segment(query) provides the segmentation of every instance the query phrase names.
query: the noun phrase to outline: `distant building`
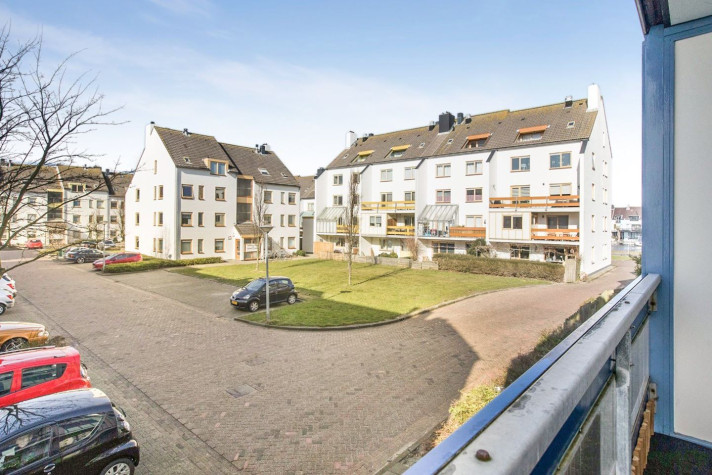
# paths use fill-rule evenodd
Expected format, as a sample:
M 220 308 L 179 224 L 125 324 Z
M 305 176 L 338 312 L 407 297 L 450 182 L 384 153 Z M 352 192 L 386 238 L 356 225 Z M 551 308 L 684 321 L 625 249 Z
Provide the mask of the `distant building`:
M 628 206 L 626 207 L 615 207 L 612 211 L 612 218 L 614 226 L 613 233 L 613 239 L 622 244 L 640 244 L 642 240 L 642 207 L 639 206 L 635 207 Z
M 313 253 L 314 231 L 314 215 L 315 205 L 314 176 L 295 176 L 300 186 L 300 249 L 308 253 Z

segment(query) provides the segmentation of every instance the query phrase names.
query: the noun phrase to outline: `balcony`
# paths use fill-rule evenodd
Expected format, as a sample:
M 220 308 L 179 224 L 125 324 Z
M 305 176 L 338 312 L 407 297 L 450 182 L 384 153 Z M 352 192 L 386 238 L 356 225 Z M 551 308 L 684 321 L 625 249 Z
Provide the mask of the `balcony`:
M 579 241 L 579 229 L 541 229 L 533 228 L 531 231 L 531 240 L 557 241 Z
M 408 474 L 441 473 L 630 473 L 638 451 L 635 445 L 648 449 L 646 435 L 652 430 L 656 391 L 654 386 L 649 385 L 650 315 L 658 309 L 656 293 L 661 281 L 660 276 L 651 274 L 635 280 L 450 436 L 409 469 Z
M 459 226 L 457 227 L 451 227 L 449 231 L 449 236 L 455 238 L 486 238 L 486 227 L 463 227 Z
M 336 233 L 339 234 L 348 234 L 349 232 L 349 226 L 345 225 L 337 225 L 336 228 Z M 355 235 L 359 233 L 359 227 L 358 225 L 354 225 L 352 226 L 351 226 L 353 234 Z
M 361 210 L 370 212 L 379 211 L 391 212 L 400 211 L 415 211 L 415 201 L 377 201 L 373 202 L 361 202 Z
M 494 197 L 490 198 L 489 203 L 490 208 L 512 208 L 516 209 L 535 208 L 564 208 L 579 207 L 579 196 L 570 195 L 560 196 L 538 196 L 516 197 Z
M 390 236 L 415 236 L 415 226 L 386 226 L 386 234 Z

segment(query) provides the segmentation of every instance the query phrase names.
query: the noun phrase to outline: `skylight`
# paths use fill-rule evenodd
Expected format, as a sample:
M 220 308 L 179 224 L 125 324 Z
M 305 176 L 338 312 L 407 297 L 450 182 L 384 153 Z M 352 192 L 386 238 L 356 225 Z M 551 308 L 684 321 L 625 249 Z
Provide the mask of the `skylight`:
M 566 128 L 573 128 L 575 124 L 575 121 L 571 121 L 567 124 Z
M 270 175 L 269 171 L 263 168 L 260 168 L 258 169 L 261 174 L 265 176 L 270 176 Z
M 425 144 L 425 142 L 421 142 L 423 143 L 420 143 L 419 148 L 424 148 Z
M 185 162 L 186 163 L 190 163 L 190 158 L 188 157 L 183 157 L 183 158 Z

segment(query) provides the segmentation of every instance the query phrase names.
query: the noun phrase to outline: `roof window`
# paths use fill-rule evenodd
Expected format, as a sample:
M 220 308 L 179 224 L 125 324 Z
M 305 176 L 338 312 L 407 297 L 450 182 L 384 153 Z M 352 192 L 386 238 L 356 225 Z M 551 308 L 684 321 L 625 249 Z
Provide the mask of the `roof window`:
M 575 125 L 575 121 L 570 121 L 569 123 L 568 121 L 566 128 L 573 128 Z
M 421 142 L 419 145 L 419 148 L 422 148 L 420 149 L 424 148 L 425 144 L 425 142 Z
M 524 142 L 541 140 L 545 131 L 549 126 L 547 125 L 543 125 L 537 126 L 523 128 L 518 130 L 517 142 Z
M 408 148 L 410 147 L 410 144 L 406 144 L 408 145 L 404 145 L 396 146 L 392 147 L 388 155 L 389 157 L 394 158 L 399 158 L 403 156 Z
M 492 134 L 490 133 L 485 133 L 481 134 L 477 134 L 468 136 L 466 138 L 465 148 L 480 148 L 484 147 L 488 139 Z
M 285 178 L 288 178 L 288 176 L 285 172 L 281 172 L 281 176 Z
M 452 139 L 452 138 L 448 140 L 447 143 L 448 145 L 453 143 L 454 139 Z
M 270 176 L 270 174 L 268 170 L 263 168 L 258 168 L 259 172 L 263 175 L 266 176 Z
M 186 163 L 190 163 L 190 158 L 188 157 L 183 157 L 183 158 L 185 162 Z

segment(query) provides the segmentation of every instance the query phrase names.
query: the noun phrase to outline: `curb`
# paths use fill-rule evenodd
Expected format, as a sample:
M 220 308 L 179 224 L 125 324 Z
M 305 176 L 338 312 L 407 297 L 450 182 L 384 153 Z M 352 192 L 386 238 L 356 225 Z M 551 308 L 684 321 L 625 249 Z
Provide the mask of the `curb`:
M 297 331 L 341 331 L 352 330 L 375 327 L 392 324 L 424 314 L 428 313 L 439 308 L 457 303 L 464 300 L 488 294 L 510 290 L 537 287 L 547 284 L 536 284 L 517 287 L 505 288 L 479 292 L 441 303 L 387 320 L 377 322 L 358 324 L 339 326 L 321 327 L 307 326 L 294 326 L 274 325 L 258 322 L 251 321 L 241 317 L 234 317 L 233 320 L 256 326 L 273 329 Z M 555 285 L 551 282 L 550 285 Z
M 389 458 L 388 460 L 381 468 L 374 472 L 374 475 L 382 475 L 387 474 L 391 467 L 400 462 L 415 450 L 422 444 L 433 436 L 434 432 L 448 420 L 447 416 L 446 418 L 436 424 L 421 437 L 410 443 L 405 445 Z

